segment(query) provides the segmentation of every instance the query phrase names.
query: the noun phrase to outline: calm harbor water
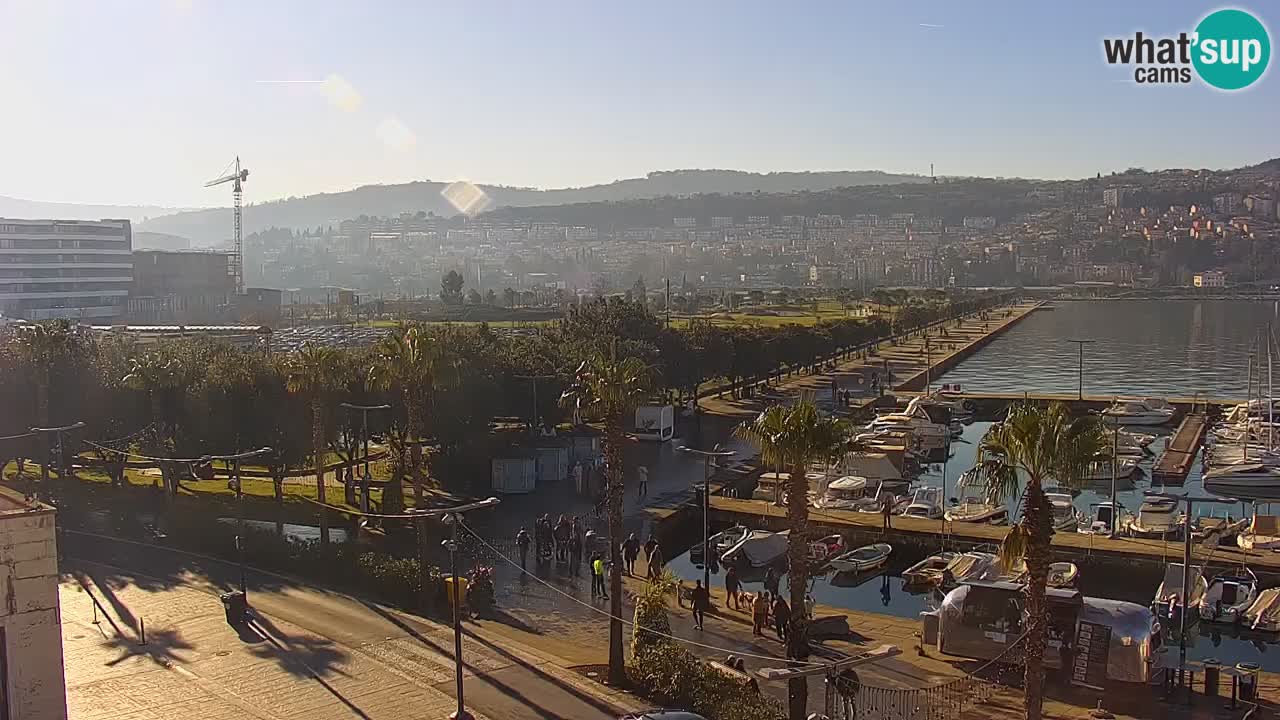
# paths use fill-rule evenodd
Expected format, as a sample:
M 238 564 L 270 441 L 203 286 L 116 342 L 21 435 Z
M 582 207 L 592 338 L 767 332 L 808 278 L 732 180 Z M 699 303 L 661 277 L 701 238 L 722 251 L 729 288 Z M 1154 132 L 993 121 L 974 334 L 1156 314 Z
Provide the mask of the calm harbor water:
M 1280 322 L 1280 304 L 1273 302 L 1223 301 L 1152 301 L 1067 301 L 1054 303 L 1052 310 L 1037 311 L 940 378 L 940 382 L 959 383 L 969 390 L 993 392 L 1076 392 L 1078 384 L 1079 358 L 1077 346 L 1070 339 L 1092 339 L 1084 348 L 1084 394 L 1179 397 L 1245 398 L 1248 358 L 1260 331 Z
M 1076 392 L 1078 377 L 1077 346 L 1067 339 L 1093 339 L 1085 348 L 1084 389 L 1085 394 L 1233 398 L 1245 398 L 1248 358 L 1259 334 L 1280 319 L 1280 308 L 1274 303 L 1219 301 L 1119 301 L 1115 302 L 1061 302 L 1051 311 L 1039 311 L 940 378 L 939 382 L 961 383 L 968 390 L 996 392 Z M 912 618 L 938 605 L 938 595 L 906 593 L 898 574 L 908 563 L 902 558 L 883 572 L 854 576 L 830 573 L 814 580 L 812 593 L 820 604 Z M 1194 659 L 1216 658 L 1225 662 L 1257 662 L 1269 671 L 1280 671 L 1280 646 L 1273 637 L 1235 635 L 1232 631 L 1203 626 L 1188 633 L 1188 656 Z M 948 461 L 930 466 L 920 479 L 921 484 L 947 487 L 947 497 L 955 497 L 955 478 L 975 463 L 977 446 L 991 423 L 974 421 L 952 445 Z M 1080 589 L 1087 594 L 1149 605 L 1159 582 L 1159 571 L 1129 578 L 1081 577 Z M 1118 487 L 1118 500 L 1131 510 L 1138 506 L 1143 491 L 1151 488 L 1150 469 L 1173 428 L 1134 428 L 1159 435 L 1138 474 Z M 1075 506 L 1086 513 L 1092 503 L 1110 498 L 1110 481 L 1092 485 L 1078 494 Z M 668 564 L 677 575 L 693 581 L 703 574 L 684 554 Z M 1203 494 L 1198 459 L 1184 486 L 1167 490 L 1194 496 Z M 1205 511 L 1241 517 L 1247 508 L 1219 506 Z M 1182 544 L 1170 542 L 1170 557 L 1179 557 Z M 762 582 L 747 582 L 748 591 L 762 590 Z M 1016 516 L 1018 498 L 1006 499 Z

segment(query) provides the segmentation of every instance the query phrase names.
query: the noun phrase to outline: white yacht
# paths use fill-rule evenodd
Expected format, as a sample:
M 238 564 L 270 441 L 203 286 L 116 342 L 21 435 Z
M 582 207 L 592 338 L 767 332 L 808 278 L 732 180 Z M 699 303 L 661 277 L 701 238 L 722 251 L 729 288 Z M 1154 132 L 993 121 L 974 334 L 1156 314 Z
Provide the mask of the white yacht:
M 1242 567 L 1240 572 L 1216 576 L 1209 584 L 1203 600 L 1198 608 L 1202 621 L 1236 624 L 1244 620 L 1245 613 L 1256 600 L 1259 587 L 1258 579 L 1252 571 Z
M 866 477 L 854 476 L 843 476 L 827 485 L 825 492 L 814 503 L 816 508 L 828 510 L 856 510 L 875 503 L 877 498 L 868 494 L 868 483 Z
M 1112 421 L 1117 421 L 1123 425 L 1162 425 L 1168 423 L 1172 418 L 1175 412 L 1174 408 L 1163 400 L 1148 398 L 1143 399 L 1119 398 L 1109 407 L 1102 411 L 1103 418 Z
M 935 519 L 942 518 L 944 514 L 943 503 L 943 494 L 941 488 L 935 487 L 922 487 L 916 489 L 910 502 L 902 513 L 903 517 L 909 517 Z
M 1113 527 L 1117 529 L 1122 528 L 1126 513 L 1122 504 L 1114 506 L 1109 500 L 1091 505 L 1089 515 L 1081 517 L 1078 527 L 1078 532 L 1086 534 L 1103 535 L 1110 534 Z
M 988 496 L 985 486 L 980 479 L 976 467 L 962 474 L 957 484 L 960 494 L 959 502 L 947 509 L 944 516 L 949 522 L 990 523 L 1001 523 L 1007 520 L 1007 508 L 1004 503 L 993 502 Z
M 1143 501 L 1136 516 L 1130 517 L 1124 525 L 1128 534 L 1135 537 L 1163 537 L 1180 531 L 1181 516 L 1178 510 L 1178 501 L 1171 498 L 1148 496 Z
M 866 428 L 867 432 L 874 433 L 901 431 L 910 433 L 912 437 L 926 444 L 943 442 L 952 432 L 948 424 L 935 422 L 921 404 L 909 404 L 906 410 L 900 413 L 892 413 L 878 416 Z
M 1266 497 L 1273 497 L 1280 493 L 1280 468 L 1258 463 L 1238 463 L 1215 467 L 1204 474 L 1203 480 L 1205 489 L 1212 493 L 1225 496 Z
M 1113 476 L 1111 460 L 1089 462 L 1080 479 L 1086 481 L 1110 481 Z M 1138 458 L 1131 456 L 1121 456 L 1116 459 L 1114 476 L 1121 479 L 1130 478 L 1138 469 Z
M 1069 493 L 1049 492 L 1045 494 L 1051 505 L 1053 517 L 1053 523 L 1055 530 L 1066 530 L 1075 529 L 1080 523 L 1081 517 L 1079 512 L 1074 505 L 1074 498 Z

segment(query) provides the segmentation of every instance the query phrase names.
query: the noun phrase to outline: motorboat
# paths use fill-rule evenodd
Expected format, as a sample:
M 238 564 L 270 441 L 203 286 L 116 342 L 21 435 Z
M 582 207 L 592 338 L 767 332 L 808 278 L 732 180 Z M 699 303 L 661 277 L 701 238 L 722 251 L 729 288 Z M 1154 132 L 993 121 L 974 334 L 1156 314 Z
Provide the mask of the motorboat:
M 945 511 L 944 516 L 947 521 L 954 522 L 983 523 L 1001 523 L 1007 521 L 1008 511 L 1004 503 L 997 503 L 990 500 L 987 494 L 985 485 L 981 480 L 975 467 L 962 474 L 957 485 L 961 494 L 959 501 Z
M 1102 412 L 1103 418 L 1124 425 L 1162 425 L 1168 423 L 1173 417 L 1176 410 L 1164 400 L 1149 398 L 1136 399 L 1128 398 L 1120 398 Z
M 943 494 L 941 488 L 935 487 L 922 487 L 916 489 L 912 496 L 911 500 L 902 513 L 903 517 L 934 519 L 942 518 L 944 514 L 943 503 Z
M 715 557 L 720 557 L 749 534 L 750 530 L 746 526 L 736 525 L 709 537 L 707 545 Z M 690 560 L 696 564 L 702 563 L 703 544 L 699 542 L 694 544 L 689 551 Z
M 1117 503 L 1114 507 L 1110 501 L 1104 501 L 1090 505 L 1090 514 L 1081 517 L 1080 523 L 1077 528 L 1078 532 L 1086 534 L 1107 535 L 1123 526 L 1126 513 L 1123 505 Z
M 1115 435 L 1118 441 L 1117 443 L 1121 448 L 1128 447 L 1139 448 L 1150 454 L 1149 446 L 1153 443 L 1157 436 L 1153 434 L 1142 433 L 1121 429 Z
M 877 543 L 848 551 L 833 558 L 828 563 L 833 569 L 839 572 L 863 572 L 881 567 L 888 559 L 892 551 L 892 547 L 885 543 Z
M 1269 550 L 1280 549 L 1280 516 L 1255 514 L 1248 527 L 1237 535 L 1236 540 L 1238 547 L 1246 551 L 1257 550 Z
M 915 586 L 935 585 L 941 583 L 943 571 L 957 558 L 957 553 L 948 551 L 930 556 L 913 565 L 901 574 L 904 585 Z
M 864 506 L 874 503 L 877 499 L 868 495 L 868 482 L 865 477 L 857 476 L 843 476 L 827 485 L 825 492 L 815 501 L 815 507 L 826 510 L 856 510 Z
M 1241 568 L 1241 572 L 1216 576 L 1209 584 L 1199 608 L 1200 618 L 1205 621 L 1234 624 L 1242 622 L 1245 614 L 1257 597 L 1259 585 L 1256 575 L 1246 568 Z
M 1189 571 L 1190 583 L 1188 592 L 1184 592 L 1184 567 L 1182 563 L 1171 563 L 1166 566 L 1164 579 L 1158 588 L 1152 602 L 1152 611 L 1162 619 L 1169 619 L 1177 612 L 1196 612 L 1207 591 L 1207 583 L 1203 576 L 1203 569 L 1198 566 L 1191 567 Z
M 841 555 L 846 549 L 843 537 L 837 534 L 832 534 L 809 543 L 807 555 L 807 560 L 811 568 L 820 568 L 826 565 L 829 559 Z
M 1253 602 L 1244 612 L 1244 624 L 1253 630 L 1268 632 L 1280 632 L 1280 588 L 1271 588 L 1261 591 Z
M 788 532 L 775 533 L 761 530 L 752 530 L 744 538 L 734 545 L 722 556 L 721 561 L 724 566 L 735 565 L 742 567 L 762 568 L 770 565 L 784 557 L 787 551 L 788 539 Z
M 1109 481 L 1113 478 L 1112 460 L 1102 460 L 1087 463 L 1079 480 L 1094 482 L 1101 481 Z M 1131 456 L 1120 456 L 1115 459 L 1115 467 L 1114 478 L 1130 478 L 1138 469 L 1138 458 Z
M 1073 586 L 1079 575 L 1079 569 L 1074 563 L 1066 562 L 1054 562 L 1049 565 L 1046 580 L 1047 587 L 1058 588 L 1067 588 Z M 1018 560 L 1012 571 L 1002 575 L 999 579 L 1011 582 L 1026 582 L 1027 570 L 1025 560 Z
M 999 577 L 1003 572 L 998 556 L 990 553 L 972 551 L 958 554 L 950 564 L 943 569 L 940 580 L 942 585 L 948 588 L 964 582 L 976 580 L 993 580 Z
M 903 513 L 911 502 L 913 497 L 906 495 L 899 495 L 890 490 L 884 489 L 886 484 L 882 483 L 881 489 L 877 491 L 872 502 L 859 508 L 856 512 L 881 515 L 884 511 L 884 504 L 889 503 L 891 515 L 899 515 Z
M 1229 516 L 1221 518 L 1215 517 L 1198 517 L 1193 521 L 1192 530 L 1192 537 L 1194 541 L 1201 542 L 1211 541 L 1215 543 L 1226 541 L 1238 543 L 1240 534 L 1248 529 L 1251 523 L 1250 518 L 1233 519 Z
M 1178 503 L 1177 499 L 1155 496 L 1146 496 L 1140 506 L 1136 516 L 1131 516 L 1124 525 L 1126 532 L 1132 537 L 1163 537 L 1176 533 L 1180 530 L 1181 515 L 1178 511 Z
M 916 403 L 914 398 L 905 411 L 880 415 L 867 425 L 866 430 L 870 433 L 900 431 L 909 432 L 912 437 L 926 444 L 943 442 L 951 435 L 948 418 L 940 422 L 932 418 L 924 405 Z
M 1045 494 L 1050 503 L 1052 511 L 1052 520 L 1055 530 L 1068 530 L 1075 529 L 1080 523 L 1081 517 L 1079 512 L 1074 505 L 1074 498 L 1069 493 L 1049 492 Z
M 1254 463 L 1241 463 L 1215 467 L 1204 474 L 1203 481 L 1205 489 L 1209 492 L 1223 496 L 1252 498 L 1273 497 L 1280 493 L 1280 468 Z

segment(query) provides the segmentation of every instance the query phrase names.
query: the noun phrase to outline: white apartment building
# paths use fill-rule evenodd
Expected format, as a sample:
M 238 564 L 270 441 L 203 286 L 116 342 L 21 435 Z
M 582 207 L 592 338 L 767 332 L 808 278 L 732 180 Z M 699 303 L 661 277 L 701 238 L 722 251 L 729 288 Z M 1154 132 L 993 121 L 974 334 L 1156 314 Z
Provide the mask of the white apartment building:
M 110 320 L 123 316 L 133 277 L 131 224 L 128 220 L 109 220 L 91 221 L 14 219 L 0 218 L 0 315 L 13 319 L 44 320 L 56 318 Z
M 54 509 L 0 487 L 0 554 L 5 560 L 0 566 L 0 612 L 0 718 L 39 718 L 43 720 L 66 720 L 67 714 L 63 660 Z

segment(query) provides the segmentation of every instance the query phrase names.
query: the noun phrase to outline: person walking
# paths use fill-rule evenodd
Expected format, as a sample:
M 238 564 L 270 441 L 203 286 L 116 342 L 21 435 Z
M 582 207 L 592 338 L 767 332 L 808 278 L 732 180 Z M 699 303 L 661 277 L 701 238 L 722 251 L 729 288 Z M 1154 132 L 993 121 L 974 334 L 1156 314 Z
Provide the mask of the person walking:
M 881 499 L 882 529 L 882 534 L 887 534 L 888 531 L 892 529 L 891 522 L 893 507 L 892 497 L 887 493 L 881 492 Z
M 710 597 L 708 589 L 703 586 L 701 580 L 697 580 L 695 587 L 691 592 L 691 603 L 695 628 L 699 630 L 703 629 L 705 618 L 705 613 L 711 606 Z
M 628 576 L 634 576 L 634 566 L 640 550 L 640 543 L 634 532 L 627 537 L 622 544 L 621 550 L 624 561 L 624 566 Z
M 732 602 L 732 606 L 735 611 L 739 609 L 739 593 L 741 586 L 739 575 L 736 566 L 730 565 L 726 570 L 724 578 L 724 583 L 726 591 L 726 609 Z
M 516 542 L 520 555 L 520 561 L 522 570 L 526 568 L 527 555 L 531 540 L 528 532 L 526 528 L 522 526 L 519 530 L 516 536 Z
M 608 599 L 605 586 L 605 562 L 598 553 L 593 555 L 591 566 L 592 566 L 592 596 L 604 599 Z
M 768 567 L 764 581 L 764 586 L 766 591 L 771 595 L 778 595 L 780 587 L 780 575 L 775 567 Z
M 646 563 L 648 563 L 651 556 L 658 544 L 656 539 L 652 534 L 644 544 L 643 548 L 645 552 L 646 559 Z
M 791 610 L 785 600 L 781 595 L 777 595 L 773 603 L 772 612 L 775 631 L 780 641 L 785 641 L 788 633 L 788 627 L 791 617 Z
M 767 598 L 767 592 L 756 592 L 751 600 L 750 605 L 752 611 L 753 625 L 753 636 L 762 636 L 764 628 L 766 624 L 769 610 L 769 602 Z
M 647 569 L 648 577 L 655 579 L 661 576 L 664 564 L 664 556 L 660 545 L 655 540 L 652 550 L 649 552 L 647 560 Z
M 580 569 L 583 550 L 583 537 L 579 520 L 576 516 L 572 522 L 569 539 L 570 557 L 570 563 L 574 570 L 575 575 L 580 574 Z
M 648 471 L 647 466 L 641 465 L 638 469 L 638 499 L 641 499 L 647 496 L 648 484 Z

